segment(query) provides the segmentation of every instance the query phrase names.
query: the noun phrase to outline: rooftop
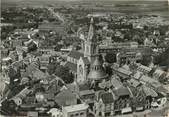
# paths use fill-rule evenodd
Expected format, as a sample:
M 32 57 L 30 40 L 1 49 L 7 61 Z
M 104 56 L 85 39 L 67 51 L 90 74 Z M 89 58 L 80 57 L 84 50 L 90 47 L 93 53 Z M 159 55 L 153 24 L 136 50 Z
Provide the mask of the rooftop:
M 123 87 L 123 86 L 122 82 L 116 79 L 117 78 L 112 78 L 111 81 L 112 84 L 115 89 L 117 89 Z
M 55 102 L 56 102 L 61 106 L 67 106 L 71 104 L 69 103 L 73 104 L 77 104 L 75 103 L 77 99 L 75 94 L 70 91 L 71 90 L 66 89 L 62 91 L 57 95 L 55 97 Z
M 74 105 L 63 107 L 64 110 L 66 110 L 66 112 L 74 112 L 88 109 L 88 105 L 86 104 L 76 104 L 78 105 Z
M 132 73 L 132 72 L 127 70 L 123 68 L 118 68 L 118 71 L 126 75 L 131 75 Z
M 84 91 L 80 91 L 80 95 L 82 95 L 80 96 L 93 94 L 95 93 L 94 90 L 82 90 Z
M 79 60 L 81 56 L 83 59 L 84 55 L 84 54 L 77 51 L 71 51 L 68 56 Z

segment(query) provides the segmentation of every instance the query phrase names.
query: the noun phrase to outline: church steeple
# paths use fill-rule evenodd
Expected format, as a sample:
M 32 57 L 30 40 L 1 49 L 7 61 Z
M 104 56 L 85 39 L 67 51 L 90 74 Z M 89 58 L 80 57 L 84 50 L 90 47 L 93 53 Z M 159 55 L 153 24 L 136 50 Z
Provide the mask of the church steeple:
M 85 45 L 84 56 L 87 57 L 88 57 L 89 61 L 91 61 L 93 57 L 97 54 L 97 42 L 94 40 L 96 40 L 94 34 L 95 36 L 94 28 L 93 23 L 94 25 L 94 21 L 92 16 L 90 23 L 90 25 L 88 35 L 86 40 L 85 41 Z
M 94 36 L 94 29 L 93 25 L 94 21 L 92 16 L 90 23 L 90 25 L 88 35 L 87 40 L 92 41 Z

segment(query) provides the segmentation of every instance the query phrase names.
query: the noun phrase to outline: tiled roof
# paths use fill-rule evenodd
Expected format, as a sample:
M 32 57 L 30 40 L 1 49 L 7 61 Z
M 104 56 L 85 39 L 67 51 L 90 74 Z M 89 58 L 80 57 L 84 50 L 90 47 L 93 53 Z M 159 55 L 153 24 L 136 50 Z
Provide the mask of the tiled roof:
M 64 66 L 69 68 L 71 71 L 76 72 L 77 72 L 77 65 L 73 63 L 69 62 L 67 62 Z
M 127 89 L 129 88 L 123 87 L 119 88 L 114 90 L 115 95 L 119 97 L 122 96 L 129 96 L 130 94 L 129 90 Z
M 123 68 L 119 68 L 118 71 L 126 75 L 131 75 L 132 73 L 132 72 L 127 70 Z
M 77 103 L 77 100 L 76 95 L 69 90 L 67 89 L 64 90 L 57 95 L 55 97 L 55 102 L 59 104 L 60 106 L 64 106 L 73 105 Z
M 77 51 L 71 51 L 68 56 L 74 58 L 78 60 L 81 58 L 79 57 L 84 57 L 84 54 Z
M 129 82 L 133 87 L 136 87 L 141 84 L 140 82 L 134 79 L 130 79 Z
M 140 78 L 143 74 L 144 73 L 138 71 L 134 74 L 133 78 L 139 80 Z
M 144 85 L 143 88 L 143 90 L 147 97 L 148 96 L 157 97 L 158 95 L 154 90 Z
M 108 93 L 110 92 L 106 93 L 103 93 L 101 96 L 101 98 L 104 104 L 109 104 L 114 102 L 114 99 L 112 93 Z
M 147 76 L 143 75 L 140 79 L 142 81 L 146 83 L 151 84 L 151 86 L 155 87 L 156 88 L 160 87 L 161 86 L 160 82 L 159 82 L 156 80 Z
M 148 72 L 150 72 L 152 69 L 148 67 L 143 65 L 139 65 L 137 69 L 140 70 L 144 70 Z

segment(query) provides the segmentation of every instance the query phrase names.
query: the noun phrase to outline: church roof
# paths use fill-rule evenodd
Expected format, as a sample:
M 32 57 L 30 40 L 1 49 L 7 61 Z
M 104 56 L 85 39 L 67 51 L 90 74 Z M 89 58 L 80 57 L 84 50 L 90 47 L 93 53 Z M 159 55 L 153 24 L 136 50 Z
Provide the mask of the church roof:
M 107 77 L 108 76 L 105 72 L 101 62 L 97 56 L 96 58 L 92 65 L 91 69 L 89 73 L 88 78 L 92 80 L 99 80 Z
M 80 52 L 76 51 L 71 51 L 68 56 L 79 60 L 81 58 L 79 57 L 84 57 L 84 54 Z

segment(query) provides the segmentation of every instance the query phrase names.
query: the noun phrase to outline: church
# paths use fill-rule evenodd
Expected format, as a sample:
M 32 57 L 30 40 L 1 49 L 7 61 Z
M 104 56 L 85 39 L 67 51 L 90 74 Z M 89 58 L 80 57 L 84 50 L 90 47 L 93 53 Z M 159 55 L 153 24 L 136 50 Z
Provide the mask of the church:
M 108 75 L 106 74 L 102 64 L 103 63 L 101 59 L 99 57 L 98 51 L 98 47 L 97 40 L 95 36 L 94 23 L 93 18 L 91 18 L 89 30 L 87 37 L 82 44 L 82 49 L 83 50 L 79 51 L 72 50 L 69 54 L 67 58 L 67 62 L 65 65 L 65 66 L 70 68 L 71 72 L 74 74 L 76 79 L 74 80 L 79 84 L 83 84 L 87 82 L 91 82 L 95 83 L 95 81 L 102 81 L 102 79 L 104 79 L 108 77 Z

